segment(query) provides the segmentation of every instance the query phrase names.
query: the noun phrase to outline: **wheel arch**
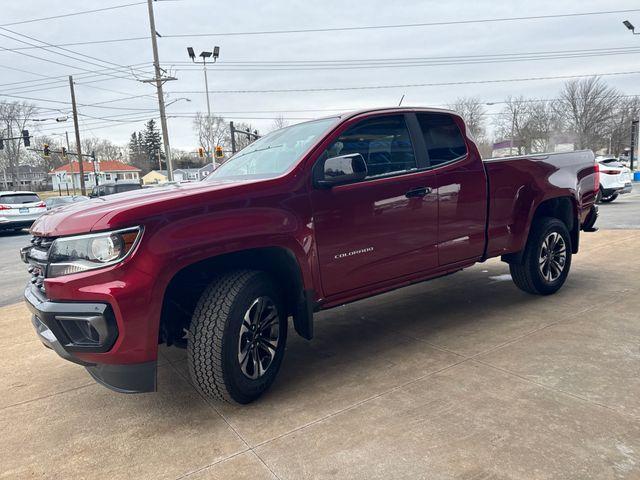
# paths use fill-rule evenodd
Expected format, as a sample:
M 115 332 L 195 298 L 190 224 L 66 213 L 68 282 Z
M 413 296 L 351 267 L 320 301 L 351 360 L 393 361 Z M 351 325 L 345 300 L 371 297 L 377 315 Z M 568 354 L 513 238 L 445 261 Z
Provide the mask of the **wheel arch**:
M 183 329 L 188 328 L 193 311 L 202 292 L 220 273 L 238 269 L 258 270 L 268 273 L 281 288 L 285 302 L 287 316 L 293 316 L 295 330 L 304 338 L 311 339 L 313 330 L 313 304 L 315 295 L 312 290 L 305 290 L 302 270 L 294 253 L 288 248 L 277 246 L 252 248 L 218 255 L 200 260 L 185 266 L 175 272 L 164 291 L 159 328 L 159 343 L 183 345 Z
M 563 195 L 545 199 L 538 204 L 532 214 L 529 223 L 525 237 L 525 242 L 521 250 L 508 254 L 502 256 L 502 260 L 508 263 L 521 263 L 523 254 L 532 226 L 539 218 L 546 217 L 556 218 L 562 221 L 566 225 L 571 237 L 571 249 L 574 254 L 578 252 L 579 248 L 579 242 L 580 222 L 578 216 L 578 210 L 575 197 L 569 195 Z

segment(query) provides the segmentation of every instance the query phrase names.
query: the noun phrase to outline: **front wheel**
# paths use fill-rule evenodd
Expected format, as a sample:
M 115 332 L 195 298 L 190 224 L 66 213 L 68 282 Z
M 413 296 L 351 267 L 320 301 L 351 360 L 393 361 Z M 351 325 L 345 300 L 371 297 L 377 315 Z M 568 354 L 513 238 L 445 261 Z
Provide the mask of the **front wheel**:
M 532 226 L 523 257 L 522 263 L 516 264 L 510 264 L 510 272 L 513 280 L 517 287 L 526 292 L 541 295 L 548 295 L 557 292 L 565 282 L 570 269 L 572 256 L 570 236 L 565 224 L 556 218 L 543 217 L 537 220 Z
M 224 274 L 206 288 L 197 305 L 189 328 L 188 357 L 190 375 L 195 386 L 204 395 L 213 399 L 244 404 L 252 402 L 268 389 L 275 379 L 283 358 L 287 332 L 287 320 L 281 295 L 272 279 L 265 272 L 240 270 Z

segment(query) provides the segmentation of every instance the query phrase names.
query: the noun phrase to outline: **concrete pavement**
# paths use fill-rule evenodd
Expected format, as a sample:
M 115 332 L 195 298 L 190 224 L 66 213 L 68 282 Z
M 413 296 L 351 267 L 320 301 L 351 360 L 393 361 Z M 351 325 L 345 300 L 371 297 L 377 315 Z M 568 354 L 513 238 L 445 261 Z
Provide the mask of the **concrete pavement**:
M 640 479 L 640 245 L 640 230 L 613 230 L 583 235 L 582 253 L 575 257 L 568 283 L 557 295 L 543 298 L 523 294 L 510 282 L 507 266 L 496 259 L 454 275 L 318 314 L 316 337 L 311 343 L 291 335 L 281 373 L 273 388 L 256 404 L 240 407 L 205 402 L 189 384 L 184 350 L 161 349 L 158 393 L 122 396 L 95 384 L 82 368 L 64 361 L 38 343 L 22 304 L 0 308 L 0 430 L 3 436 L 0 452 L 0 478 L 90 478 L 299 479 L 303 478 L 518 479 Z

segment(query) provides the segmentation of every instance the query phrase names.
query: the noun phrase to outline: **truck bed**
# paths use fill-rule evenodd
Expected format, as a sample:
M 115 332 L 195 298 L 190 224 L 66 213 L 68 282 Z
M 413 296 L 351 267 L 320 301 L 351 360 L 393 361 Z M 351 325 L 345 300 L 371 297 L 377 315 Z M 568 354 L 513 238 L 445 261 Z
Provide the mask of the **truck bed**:
M 589 149 L 575 152 L 547 153 L 484 159 L 483 163 L 487 174 L 489 204 L 488 209 L 487 234 L 487 256 L 496 256 L 519 251 L 524 247 L 532 217 L 535 211 L 532 207 L 552 198 L 561 197 L 570 198 L 578 215 L 580 223 L 584 221 L 591 207 L 595 202 L 597 182 L 595 168 L 595 156 Z

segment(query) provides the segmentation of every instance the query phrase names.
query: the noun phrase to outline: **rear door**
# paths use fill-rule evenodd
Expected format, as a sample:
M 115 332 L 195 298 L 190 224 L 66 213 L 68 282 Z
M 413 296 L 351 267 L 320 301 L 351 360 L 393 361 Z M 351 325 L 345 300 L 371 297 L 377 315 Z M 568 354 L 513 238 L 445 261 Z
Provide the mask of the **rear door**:
M 438 249 L 439 265 L 445 265 L 481 257 L 484 251 L 487 207 L 487 193 L 486 176 L 481 159 L 475 148 L 469 148 L 464 135 L 464 124 L 460 118 L 451 114 L 438 112 L 417 113 L 417 117 L 423 137 L 429 164 L 437 179 L 439 214 Z
M 437 203 L 435 174 L 424 169 L 425 165 L 420 155 L 416 155 L 406 119 L 415 122 L 414 118 L 404 114 L 388 114 L 369 117 L 349 126 L 339 134 L 322 155 L 326 158 L 360 152 L 367 164 L 369 176 L 361 182 L 324 189 L 313 189 L 310 193 L 324 295 L 333 295 L 437 267 Z

